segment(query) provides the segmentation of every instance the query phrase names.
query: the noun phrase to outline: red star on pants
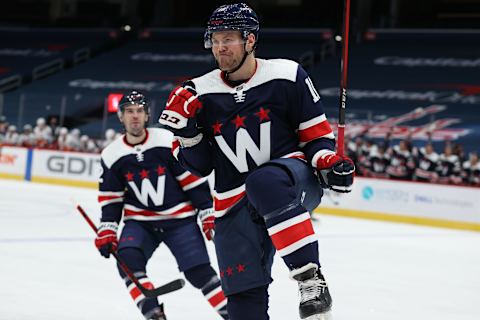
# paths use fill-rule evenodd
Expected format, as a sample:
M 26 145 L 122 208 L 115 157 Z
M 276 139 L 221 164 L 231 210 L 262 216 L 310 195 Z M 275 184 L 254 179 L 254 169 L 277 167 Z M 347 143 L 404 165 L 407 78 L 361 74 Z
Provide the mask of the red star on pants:
M 261 122 L 265 120 L 270 120 L 268 113 L 270 112 L 270 109 L 264 109 L 262 106 L 259 111 L 255 113 L 259 118 L 259 119 Z
M 237 130 L 240 127 L 245 127 L 244 120 L 245 122 L 246 116 L 242 117 L 241 118 L 238 114 L 234 120 L 232 120 L 232 123 L 234 123 L 236 127 Z
M 245 270 L 245 265 L 241 264 L 238 264 L 236 267 L 238 273 L 244 272 Z
M 226 270 L 228 276 L 232 276 L 233 274 L 233 268 L 232 267 L 228 267 Z
M 225 275 L 225 272 L 223 271 L 224 270 L 220 271 L 220 276 L 222 279 Z
M 148 178 L 149 173 L 150 172 L 144 169 L 140 172 L 140 175 L 143 180 L 144 179 Z
M 159 165 L 156 170 L 158 175 L 160 176 L 161 175 L 165 174 L 165 167 L 163 167 Z
M 221 134 L 221 127 L 224 125 L 218 121 L 213 125 L 212 126 L 214 135 L 219 134 Z
M 132 181 L 134 177 L 134 174 L 130 172 L 127 172 L 127 174 L 125 174 L 125 176 L 127 180 L 128 181 Z

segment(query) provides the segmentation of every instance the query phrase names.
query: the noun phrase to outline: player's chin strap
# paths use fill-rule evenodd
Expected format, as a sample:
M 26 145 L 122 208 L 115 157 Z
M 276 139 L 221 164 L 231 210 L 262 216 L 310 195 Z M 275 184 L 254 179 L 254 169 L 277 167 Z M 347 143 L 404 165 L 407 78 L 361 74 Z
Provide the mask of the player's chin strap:
M 251 54 L 255 51 L 256 45 L 256 41 L 255 44 L 251 51 L 249 53 L 246 48 L 246 42 L 245 45 L 245 52 L 241 61 L 236 67 L 231 70 L 227 71 L 223 71 L 225 79 L 228 80 L 230 74 L 231 74 L 239 70 L 243 65 L 246 60 L 247 56 Z M 218 65 L 218 62 L 217 63 Z

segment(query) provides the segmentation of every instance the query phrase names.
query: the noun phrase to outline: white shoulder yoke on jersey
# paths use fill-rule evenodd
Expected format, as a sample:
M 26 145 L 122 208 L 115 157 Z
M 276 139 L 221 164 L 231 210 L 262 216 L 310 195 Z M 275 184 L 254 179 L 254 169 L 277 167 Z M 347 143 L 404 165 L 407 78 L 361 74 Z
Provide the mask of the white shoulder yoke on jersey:
M 273 80 L 287 80 L 295 83 L 299 64 L 295 61 L 284 59 L 268 59 L 270 60 L 256 58 L 257 68 L 255 73 L 249 81 L 234 88 L 231 87 L 226 84 L 221 77 L 221 71 L 218 69 L 212 71 L 200 77 L 192 79 L 195 85 L 195 89 L 200 96 L 208 94 L 221 93 L 236 93 L 238 87 L 242 86 L 243 92 Z
M 101 157 L 107 168 L 111 168 L 113 164 L 123 157 L 132 154 L 136 154 L 139 152 L 135 150 L 137 146 L 132 146 L 125 143 L 124 139 L 125 135 L 122 135 L 106 147 L 101 153 Z M 165 129 L 161 128 L 147 128 L 148 136 L 146 140 L 141 146 L 141 152 L 144 152 L 148 150 L 153 148 L 160 147 L 166 148 L 170 150 L 172 145 L 173 138 L 173 134 L 169 131 Z

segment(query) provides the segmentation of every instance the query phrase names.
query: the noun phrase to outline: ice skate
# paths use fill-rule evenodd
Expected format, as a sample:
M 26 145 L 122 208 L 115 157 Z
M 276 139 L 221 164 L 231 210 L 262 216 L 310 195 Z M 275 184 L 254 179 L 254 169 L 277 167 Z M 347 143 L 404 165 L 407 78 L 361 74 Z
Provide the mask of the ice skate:
M 163 303 L 162 303 L 159 307 L 154 309 L 147 314 L 145 316 L 146 320 L 165 320 L 167 319 L 164 312 Z
M 332 302 L 331 296 L 330 296 L 327 284 L 317 265 L 313 263 L 310 263 L 300 268 L 292 270 L 290 273 L 290 277 L 298 282 L 300 295 L 301 296 L 299 308 L 300 318 L 308 320 L 327 320 L 331 318 L 330 313 Z

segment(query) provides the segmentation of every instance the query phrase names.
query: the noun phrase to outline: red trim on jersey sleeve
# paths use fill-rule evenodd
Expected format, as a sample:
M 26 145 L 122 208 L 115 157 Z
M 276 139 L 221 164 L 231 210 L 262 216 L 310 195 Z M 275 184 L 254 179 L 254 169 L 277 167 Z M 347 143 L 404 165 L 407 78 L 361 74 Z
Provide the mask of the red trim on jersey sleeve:
M 246 193 L 245 191 L 244 191 L 239 194 L 225 199 L 219 199 L 215 197 L 214 198 L 214 203 L 215 211 L 222 211 L 228 209 L 244 197 Z
M 190 174 L 184 178 L 180 180 L 179 179 L 179 183 L 182 188 L 183 189 L 187 187 L 189 185 L 199 180 L 200 180 L 200 178 L 196 176 L 192 175 L 194 174 Z
M 305 143 L 330 134 L 333 134 L 333 132 L 330 125 L 327 120 L 325 120 L 321 122 L 310 127 L 304 129 L 298 130 L 298 135 L 300 143 Z
M 98 202 L 102 203 L 101 202 L 115 199 L 122 198 L 122 196 L 116 196 L 113 195 L 109 196 L 98 196 Z

